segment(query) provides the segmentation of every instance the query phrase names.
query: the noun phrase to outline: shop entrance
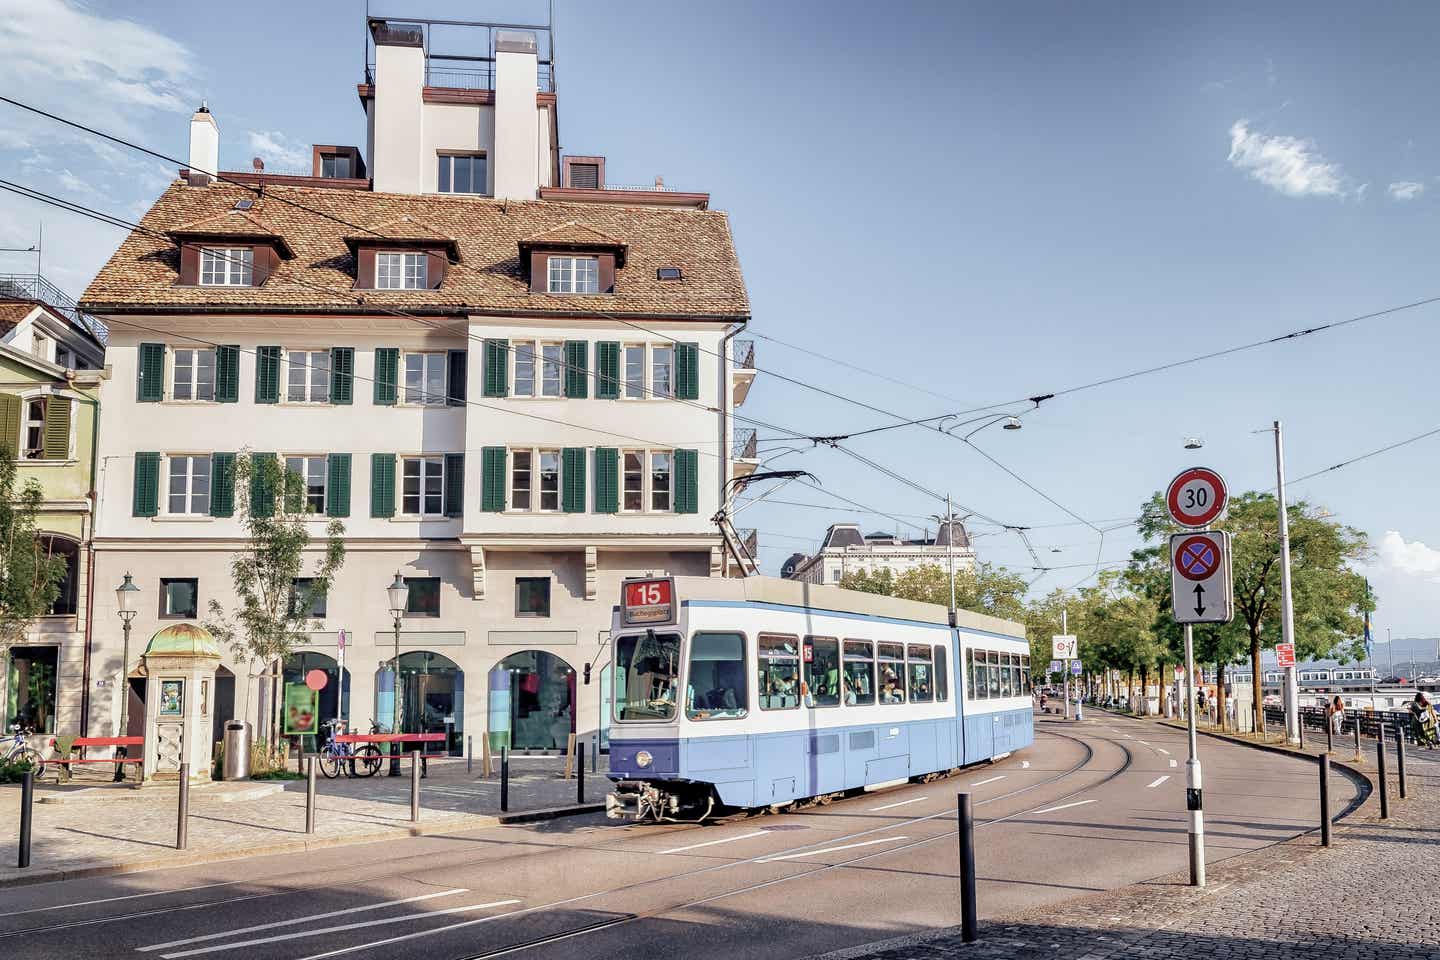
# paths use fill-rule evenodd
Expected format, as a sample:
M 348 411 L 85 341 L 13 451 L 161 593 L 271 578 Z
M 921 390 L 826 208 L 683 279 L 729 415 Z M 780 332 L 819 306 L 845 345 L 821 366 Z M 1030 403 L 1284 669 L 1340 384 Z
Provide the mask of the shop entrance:
M 528 650 L 509 655 L 494 668 L 490 687 L 492 699 L 500 692 L 502 700 L 508 688 L 508 712 L 491 711 L 492 735 L 503 732 L 496 729 L 497 723 L 508 723 L 509 745 L 514 750 L 564 750 L 570 734 L 575 732 L 576 675 L 574 669 L 560 657 L 544 651 Z

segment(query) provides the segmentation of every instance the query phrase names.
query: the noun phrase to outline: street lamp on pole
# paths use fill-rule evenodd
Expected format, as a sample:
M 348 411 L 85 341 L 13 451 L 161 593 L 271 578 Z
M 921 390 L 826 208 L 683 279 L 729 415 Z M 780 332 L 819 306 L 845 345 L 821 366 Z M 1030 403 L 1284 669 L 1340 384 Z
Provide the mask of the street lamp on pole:
M 399 657 L 400 653 L 400 633 L 402 621 L 408 604 L 408 586 L 398 569 L 394 581 L 386 589 L 390 612 L 393 620 L 394 654 L 392 670 L 393 711 L 392 734 L 399 734 L 401 722 L 401 694 Z M 389 776 L 400 776 L 398 741 L 391 745 Z
M 124 575 L 122 583 L 116 588 L 117 611 L 123 623 L 123 636 L 122 661 L 119 673 L 119 680 L 121 703 L 116 737 L 126 736 L 128 727 L 128 673 L 131 627 L 132 621 L 138 612 L 136 605 L 140 589 L 133 581 L 131 573 L 127 571 Z M 124 781 L 124 764 L 117 764 L 114 776 L 114 782 Z M 128 760 L 128 749 L 117 746 L 115 753 L 118 757 L 122 749 Z
M 1258 430 L 1254 432 L 1274 432 L 1275 451 L 1281 584 L 1281 614 L 1282 642 L 1294 646 L 1294 627 L 1288 514 L 1285 487 L 1282 422 L 1276 419 L 1271 428 Z M 1286 742 L 1298 743 L 1300 738 L 1299 727 L 1297 668 L 1293 665 L 1284 668 L 1285 680 L 1284 706 L 1286 718 Z M 1257 714 L 1262 712 L 1257 706 Z M 1258 673 L 1258 666 L 1253 669 Z
M 954 543 L 956 518 L 952 507 L 950 495 L 946 496 L 946 512 L 943 518 L 935 517 L 936 521 L 945 524 L 947 547 L 947 561 L 950 590 L 949 623 L 952 628 L 956 626 L 957 618 Z M 996 416 L 977 418 L 986 421 L 957 438 L 967 443 L 969 438 L 984 429 L 1002 422 L 1004 430 L 1011 431 L 1022 429 L 1023 424 L 1019 417 L 1007 414 L 1001 414 Z M 975 419 L 960 421 L 947 426 L 946 421 L 953 418 L 947 417 L 942 419 L 935 425 L 938 431 L 954 436 L 956 428 L 975 422 Z

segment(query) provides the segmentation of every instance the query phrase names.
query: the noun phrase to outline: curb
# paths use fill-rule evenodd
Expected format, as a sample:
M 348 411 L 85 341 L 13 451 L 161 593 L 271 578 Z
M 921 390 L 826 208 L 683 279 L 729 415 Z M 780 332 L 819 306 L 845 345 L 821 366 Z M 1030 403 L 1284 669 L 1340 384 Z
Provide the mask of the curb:
M 519 813 L 499 815 L 498 820 L 500 824 L 505 825 L 545 821 L 570 816 L 583 815 L 605 811 L 605 803 L 596 803 L 563 807 L 555 807 Z

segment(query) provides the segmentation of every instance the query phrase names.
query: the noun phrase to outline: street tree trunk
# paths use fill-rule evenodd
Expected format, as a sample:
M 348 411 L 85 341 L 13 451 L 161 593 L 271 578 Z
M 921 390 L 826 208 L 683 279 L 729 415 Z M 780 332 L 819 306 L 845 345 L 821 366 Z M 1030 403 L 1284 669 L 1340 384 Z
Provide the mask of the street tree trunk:
M 1142 666 L 1140 674 L 1141 678 L 1141 704 L 1139 712 L 1141 716 L 1148 716 L 1148 710 L 1149 664 Z
M 1226 699 L 1225 695 L 1226 677 L 1226 665 L 1222 662 L 1217 662 L 1215 703 L 1217 723 L 1217 727 L 1222 730 L 1226 730 Z

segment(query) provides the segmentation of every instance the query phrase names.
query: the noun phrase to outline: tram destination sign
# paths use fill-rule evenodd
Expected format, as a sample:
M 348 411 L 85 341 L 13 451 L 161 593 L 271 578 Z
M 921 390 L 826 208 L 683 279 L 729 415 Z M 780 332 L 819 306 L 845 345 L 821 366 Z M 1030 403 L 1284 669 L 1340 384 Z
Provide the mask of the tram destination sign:
M 641 626 L 674 625 L 677 620 L 677 607 L 675 601 L 675 586 L 673 577 L 625 580 L 622 585 L 622 623 L 626 626 Z

